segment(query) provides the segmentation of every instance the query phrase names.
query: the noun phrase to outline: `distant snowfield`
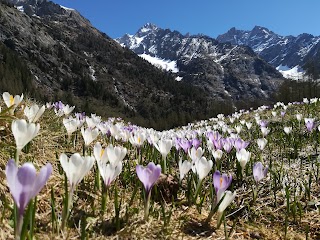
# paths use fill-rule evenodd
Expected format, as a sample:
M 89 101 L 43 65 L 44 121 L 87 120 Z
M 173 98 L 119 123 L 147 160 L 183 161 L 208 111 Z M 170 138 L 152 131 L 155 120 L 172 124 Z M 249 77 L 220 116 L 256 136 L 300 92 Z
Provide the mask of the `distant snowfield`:
M 292 79 L 296 80 L 303 79 L 304 75 L 304 71 L 298 65 L 292 68 L 290 68 L 287 66 L 280 65 L 276 68 L 285 78 Z
M 167 60 L 158 58 L 157 57 L 153 57 L 144 53 L 139 55 L 141 57 L 155 66 L 159 68 L 161 68 L 167 71 L 171 71 L 174 73 L 178 73 L 179 71 L 178 67 L 177 69 L 177 65 L 176 61 Z

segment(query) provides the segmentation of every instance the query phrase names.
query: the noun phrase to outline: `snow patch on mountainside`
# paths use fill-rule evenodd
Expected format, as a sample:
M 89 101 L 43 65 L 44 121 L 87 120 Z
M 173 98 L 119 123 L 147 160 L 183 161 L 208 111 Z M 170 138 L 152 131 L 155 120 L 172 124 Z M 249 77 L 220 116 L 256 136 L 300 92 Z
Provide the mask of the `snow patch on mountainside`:
M 95 71 L 93 67 L 91 65 L 89 66 L 90 76 L 93 81 L 97 81 L 97 79 L 95 75 Z
M 67 11 L 75 11 L 75 9 L 69 8 L 61 5 L 59 6 Z
M 291 79 L 298 80 L 303 78 L 304 74 L 303 68 L 302 70 L 300 66 L 298 66 L 298 65 L 292 68 L 290 68 L 287 66 L 279 65 L 276 69 L 286 78 Z
M 176 61 L 167 60 L 158 58 L 159 57 L 153 57 L 144 53 L 139 55 L 141 57 L 155 66 L 159 68 L 163 69 L 167 71 L 171 71 L 174 73 L 175 73 L 179 72 L 179 68 L 178 70 Z
M 22 6 L 18 6 L 16 7 L 20 12 L 24 12 L 24 7 Z
M 175 78 L 176 81 L 180 81 L 184 78 L 179 76 Z

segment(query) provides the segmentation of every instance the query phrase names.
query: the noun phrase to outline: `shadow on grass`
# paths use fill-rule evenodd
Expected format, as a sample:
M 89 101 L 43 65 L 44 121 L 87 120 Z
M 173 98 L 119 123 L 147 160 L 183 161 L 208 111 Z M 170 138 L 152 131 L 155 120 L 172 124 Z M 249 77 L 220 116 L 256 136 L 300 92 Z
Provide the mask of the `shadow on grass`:
M 182 231 L 186 234 L 192 236 L 202 237 L 206 237 L 213 236 L 211 235 L 215 232 L 215 228 L 214 228 L 209 224 L 202 222 L 198 222 L 193 220 L 189 220 L 191 221 L 186 222 L 182 228 Z

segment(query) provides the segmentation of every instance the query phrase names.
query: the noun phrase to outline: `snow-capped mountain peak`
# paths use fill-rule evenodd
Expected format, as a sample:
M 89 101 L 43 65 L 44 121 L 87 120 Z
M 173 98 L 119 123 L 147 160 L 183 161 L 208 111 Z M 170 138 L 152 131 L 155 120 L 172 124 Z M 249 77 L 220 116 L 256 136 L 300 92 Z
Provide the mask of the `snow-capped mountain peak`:
M 151 23 L 147 23 L 139 29 L 137 33 L 147 33 L 151 31 L 156 31 L 158 28 L 155 24 Z
M 292 36 L 281 36 L 264 27 L 256 26 L 250 31 L 239 30 L 232 28 L 226 33 L 218 36 L 217 40 L 221 42 L 228 42 L 235 45 L 246 45 L 250 47 L 265 60 L 274 66 L 278 68 L 281 73 L 286 77 L 297 75 L 300 79 L 302 72 L 302 68 L 305 63 L 316 54 L 320 54 L 320 36 L 315 36 L 305 33 L 301 34 L 296 37 Z M 285 66 L 285 71 L 283 68 Z

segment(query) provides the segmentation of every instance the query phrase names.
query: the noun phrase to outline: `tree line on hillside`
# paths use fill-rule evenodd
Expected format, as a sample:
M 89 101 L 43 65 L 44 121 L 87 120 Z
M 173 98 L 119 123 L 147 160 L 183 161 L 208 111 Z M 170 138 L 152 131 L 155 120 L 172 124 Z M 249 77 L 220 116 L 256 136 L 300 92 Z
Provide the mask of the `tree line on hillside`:
M 32 79 L 33 78 L 27 65 L 17 54 L 0 42 L 0 89 L 3 93 L 3 91 L 8 91 L 13 94 L 19 94 L 23 93 L 35 96 L 37 97 L 37 93 Z

